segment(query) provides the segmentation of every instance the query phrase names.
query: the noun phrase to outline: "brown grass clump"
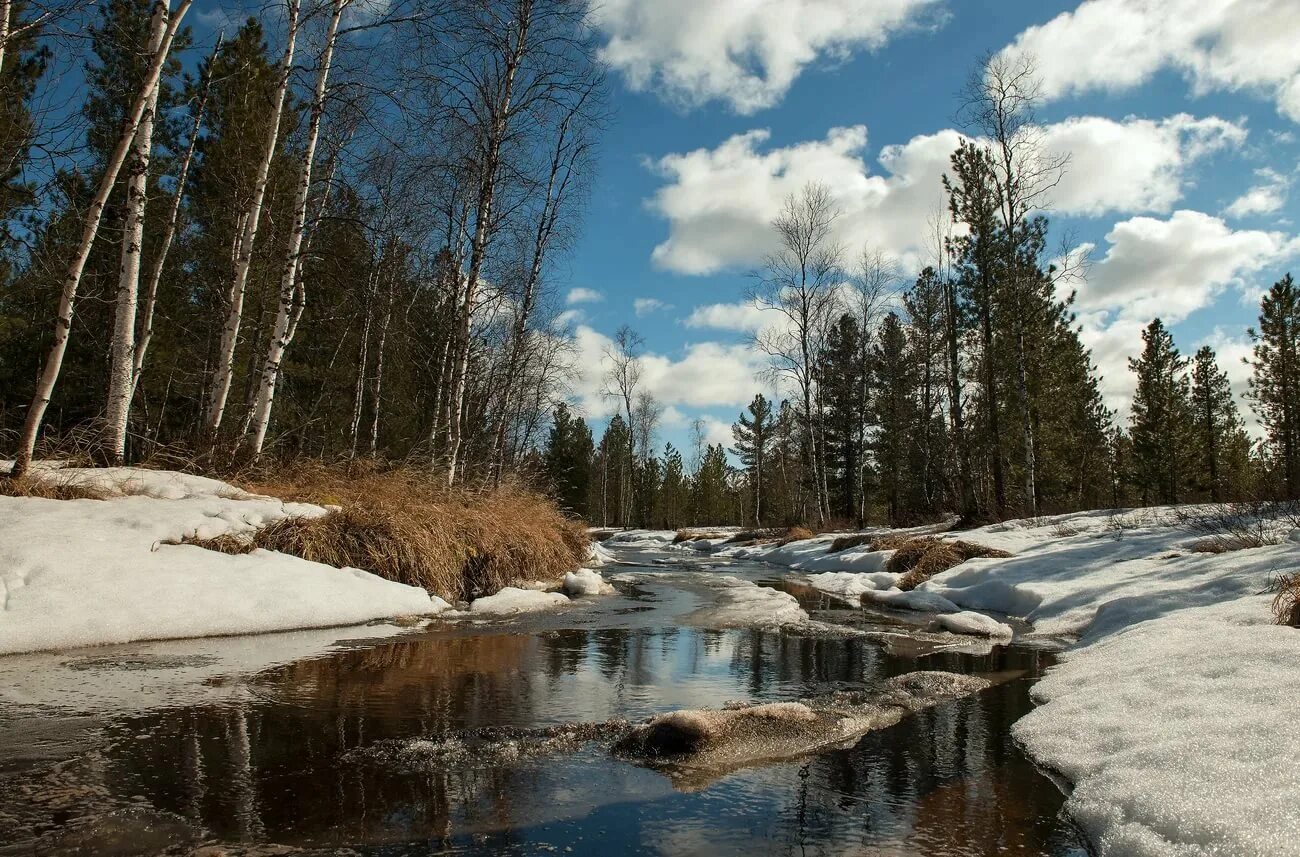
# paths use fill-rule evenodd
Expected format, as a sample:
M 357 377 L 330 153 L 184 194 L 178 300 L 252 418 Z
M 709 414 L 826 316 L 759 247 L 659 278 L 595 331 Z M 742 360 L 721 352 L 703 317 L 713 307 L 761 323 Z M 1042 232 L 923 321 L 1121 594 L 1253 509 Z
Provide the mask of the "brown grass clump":
M 778 542 L 782 546 L 795 541 L 800 541 L 814 538 L 815 534 L 810 530 L 804 527 L 798 526 L 788 528 Z
M 1199 553 L 1220 554 L 1234 551 L 1259 547 L 1273 543 L 1252 535 L 1236 534 L 1220 534 L 1196 540 L 1190 547 L 1191 551 Z
M 334 566 L 359 568 L 402 583 L 416 585 L 449 600 L 464 600 L 524 580 L 555 582 L 585 560 L 590 538 L 582 525 L 563 516 L 551 501 L 522 487 L 509 485 L 485 492 L 453 491 L 423 473 L 400 469 L 381 471 L 372 467 L 336 468 L 311 463 L 244 481 L 247 490 L 287 499 L 341 507 L 320 517 L 288 517 L 259 530 L 249 539 L 227 538 L 194 543 L 229 553 L 263 548 Z
M 1272 607 L 1277 623 L 1283 625 L 1300 628 L 1300 573 L 1288 575 L 1280 575 L 1275 584 L 1277 591 Z
M 829 554 L 843 551 L 852 548 L 872 544 L 877 537 L 866 534 L 856 534 L 854 535 L 836 537 L 832 542 L 828 550 Z M 878 548 L 871 548 L 875 550 Z
M 52 474 L 35 474 L 30 472 L 17 479 L 7 476 L 0 476 L 0 496 L 40 498 L 58 500 L 90 499 L 103 500 L 109 494 L 97 488 L 58 478 Z
M 984 557 L 1010 557 L 1008 552 L 961 540 L 948 541 L 931 537 L 896 537 L 891 539 L 882 539 L 875 543 L 882 545 L 873 549 L 880 550 L 890 549 L 896 551 L 885 566 L 888 571 L 903 574 L 898 583 L 898 587 L 903 590 L 911 590 L 940 572 L 945 571 L 969 559 Z

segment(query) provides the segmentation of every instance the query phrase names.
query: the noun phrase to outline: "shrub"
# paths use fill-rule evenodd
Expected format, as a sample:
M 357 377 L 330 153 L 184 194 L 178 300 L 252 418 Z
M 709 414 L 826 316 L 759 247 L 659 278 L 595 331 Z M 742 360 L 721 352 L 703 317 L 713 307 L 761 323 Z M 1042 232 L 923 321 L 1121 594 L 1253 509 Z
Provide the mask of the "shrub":
M 1273 610 L 1276 620 L 1279 624 L 1300 628 L 1300 573 L 1288 575 L 1280 575 L 1275 583 L 1276 595 L 1272 605 Z

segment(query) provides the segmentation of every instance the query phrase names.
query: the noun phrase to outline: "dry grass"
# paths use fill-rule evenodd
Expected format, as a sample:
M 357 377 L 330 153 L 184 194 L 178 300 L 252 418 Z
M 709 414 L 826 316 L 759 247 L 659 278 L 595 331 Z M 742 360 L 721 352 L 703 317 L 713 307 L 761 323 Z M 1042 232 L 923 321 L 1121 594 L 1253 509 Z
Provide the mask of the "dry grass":
M 1220 554 L 1234 551 L 1259 547 L 1275 543 L 1275 540 L 1265 540 L 1257 535 L 1247 534 L 1218 534 L 1197 540 L 1190 546 L 1190 550 L 1197 553 Z
M 101 500 L 109 496 L 107 492 L 91 486 L 82 485 L 66 479 L 59 479 L 55 473 L 28 473 L 17 479 L 7 476 L 0 476 L 0 496 L 40 498 L 58 500 L 90 499 Z
M 948 541 L 931 537 L 896 537 L 877 540 L 875 550 L 893 550 L 894 554 L 885 566 L 888 571 L 902 574 L 897 586 L 903 590 L 910 590 L 936 575 L 972 558 L 989 557 L 1005 558 L 1010 556 L 1008 552 L 975 543 L 960 540 Z
M 685 542 L 729 538 L 732 534 L 728 532 L 719 532 L 699 530 L 684 528 L 677 531 L 673 540 L 673 543 L 677 544 Z
M 1277 623 L 1300 629 L 1300 573 L 1288 575 L 1279 575 L 1275 583 L 1277 593 L 1272 605 L 1273 610 Z
M 555 582 L 585 559 L 589 540 L 584 526 L 563 516 L 554 504 L 540 495 L 513 484 L 484 492 L 451 491 L 424 473 L 400 469 L 383 471 L 372 466 L 334 467 L 304 463 L 289 469 L 240 480 L 248 490 L 286 499 L 341 507 L 321 517 L 289 517 L 259 530 L 248 540 L 225 538 L 195 543 L 224 552 L 244 552 L 255 547 L 287 553 L 333 566 L 362 568 L 391 580 L 416 585 L 449 600 L 464 600 L 524 580 Z
M 833 540 L 828 550 L 829 554 L 843 551 L 848 549 L 865 545 L 871 545 L 878 537 L 866 534 L 854 534 L 856 535 L 842 536 L 838 537 Z
M 815 534 L 810 530 L 804 527 L 797 526 L 788 528 L 779 540 L 778 544 L 785 545 L 795 541 L 800 541 L 814 538 Z

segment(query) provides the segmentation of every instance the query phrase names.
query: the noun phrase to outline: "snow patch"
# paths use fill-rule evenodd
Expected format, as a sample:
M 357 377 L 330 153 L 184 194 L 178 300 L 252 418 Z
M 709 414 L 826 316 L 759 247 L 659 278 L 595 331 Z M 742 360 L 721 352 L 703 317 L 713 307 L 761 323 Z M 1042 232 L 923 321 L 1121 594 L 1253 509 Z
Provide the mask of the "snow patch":
M 970 611 L 937 615 L 934 621 L 937 626 L 952 633 L 1010 640 L 1015 634 L 1010 626 L 981 613 Z
M 505 587 L 493 595 L 478 598 L 471 603 L 470 612 L 476 614 L 509 615 L 553 609 L 570 603 L 569 599 L 562 593 L 512 587 Z
M 563 591 L 572 597 L 591 596 L 614 594 L 615 590 L 613 586 L 604 580 L 600 573 L 584 568 L 566 574 L 563 581 Z

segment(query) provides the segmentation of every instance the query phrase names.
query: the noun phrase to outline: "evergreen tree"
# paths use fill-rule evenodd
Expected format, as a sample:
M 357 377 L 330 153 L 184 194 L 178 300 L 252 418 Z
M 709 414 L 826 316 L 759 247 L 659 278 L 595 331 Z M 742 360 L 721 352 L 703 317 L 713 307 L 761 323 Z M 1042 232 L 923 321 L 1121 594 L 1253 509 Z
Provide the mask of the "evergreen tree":
M 917 392 L 916 397 L 918 422 L 914 446 L 914 493 L 916 506 L 928 514 L 936 513 L 944 501 L 941 491 L 942 477 L 946 468 L 947 434 L 941 409 L 945 372 L 944 292 L 935 269 L 928 267 L 922 271 L 913 287 L 904 297 L 904 307 L 908 316 L 907 332 L 908 344 L 916 369 Z
M 629 526 L 628 511 L 620 501 L 626 487 L 624 481 L 627 477 L 626 461 L 630 435 L 626 421 L 617 413 L 611 418 L 598 447 L 592 472 L 591 485 L 592 500 L 589 507 L 593 518 L 599 516 L 602 525 Z
M 1144 348 L 1140 358 L 1129 360 L 1130 369 L 1138 376 L 1129 429 L 1133 446 L 1134 476 L 1143 502 L 1177 503 L 1185 487 L 1189 446 L 1192 440 L 1192 416 L 1185 359 L 1181 357 L 1170 333 L 1158 317 L 1150 323 L 1143 333 Z
M 1252 327 L 1248 332 L 1254 344 L 1249 394 L 1256 412 L 1268 433 L 1268 452 L 1272 469 L 1281 476 L 1287 499 L 1300 499 L 1300 295 L 1289 273 L 1271 287 L 1269 293 L 1262 299 L 1258 330 Z
M 908 351 L 905 331 L 897 315 L 890 312 L 883 320 L 874 351 L 873 374 L 877 392 L 871 410 L 875 434 L 872 445 L 878 481 L 885 501 L 887 518 L 892 525 L 906 521 L 910 511 L 905 505 L 909 449 L 916 424 L 915 396 L 916 372 Z
M 864 396 L 867 386 L 860 356 L 863 336 L 855 316 L 846 312 L 829 329 L 817 366 L 817 379 L 821 397 L 825 404 L 825 414 L 823 419 L 825 466 L 829 476 L 831 509 L 834 517 L 857 522 L 858 526 L 864 526 L 863 489 L 863 456 L 861 427 L 866 421 L 866 403 Z
M 690 491 L 681 454 L 671 443 L 666 443 L 662 460 L 662 478 L 657 499 L 656 522 L 662 527 L 668 529 L 678 529 L 690 521 Z
M 748 413 L 742 412 L 738 421 L 732 427 L 736 446 L 732 451 L 740 460 L 745 467 L 753 499 L 753 519 L 756 526 L 761 526 L 768 517 L 764 480 L 769 447 L 772 441 L 773 421 L 771 407 L 767 399 L 760 393 L 755 395 L 748 408 Z
M 699 470 L 695 477 L 692 488 L 695 523 L 703 525 L 726 523 L 729 519 L 729 502 L 728 467 L 725 451 L 721 444 L 707 446 Z
M 565 402 L 560 402 L 555 409 L 543 457 L 546 476 L 557 500 L 562 507 L 579 518 L 587 519 L 591 516 L 589 506 L 592 460 L 594 451 L 592 434 L 585 421 L 579 416 L 572 414 Z
M 1244 429 L 1231 389 L 1227 374 L 1219 368 L 1214 351 L 1208 346 L 1202 346 L 1196 353 L 1192 361 L 1190 394 L 1195 428 L 1196 444 L 1203 461 L 1202 483 L 1208 486 L 1209 498 L 1217 503 L 1228 493 L 1237 493 L 1237 487 L 1229 477 L 1227 462 L 1236 460 L 1239 466 Z

